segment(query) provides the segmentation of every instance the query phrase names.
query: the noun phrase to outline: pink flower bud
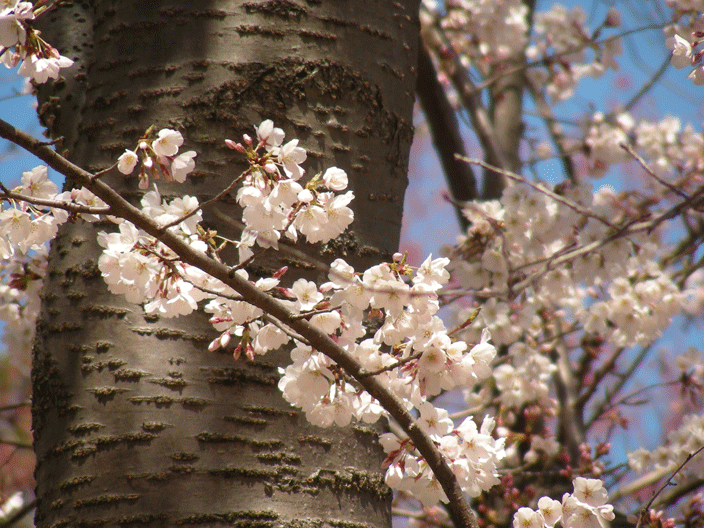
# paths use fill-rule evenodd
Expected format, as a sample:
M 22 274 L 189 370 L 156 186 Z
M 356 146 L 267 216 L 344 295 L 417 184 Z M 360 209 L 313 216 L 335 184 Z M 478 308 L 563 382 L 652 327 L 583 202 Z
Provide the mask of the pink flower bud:
M 622 20 L 620 11 L 616 7 L 611 7 L 608 11 L 605 22 L 604 23 L 606 27 L 617 27 L 621 25 Z

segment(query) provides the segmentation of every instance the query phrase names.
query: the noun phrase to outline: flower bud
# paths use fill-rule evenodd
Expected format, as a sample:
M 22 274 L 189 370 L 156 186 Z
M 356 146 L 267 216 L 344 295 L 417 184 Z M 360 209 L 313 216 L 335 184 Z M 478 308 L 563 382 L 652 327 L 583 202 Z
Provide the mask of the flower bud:
M 621 25 L 622 19 L 620 11 L 616 8 L 612 6 L 608 11 L 604 25 L 607 27 L 617 27 Z

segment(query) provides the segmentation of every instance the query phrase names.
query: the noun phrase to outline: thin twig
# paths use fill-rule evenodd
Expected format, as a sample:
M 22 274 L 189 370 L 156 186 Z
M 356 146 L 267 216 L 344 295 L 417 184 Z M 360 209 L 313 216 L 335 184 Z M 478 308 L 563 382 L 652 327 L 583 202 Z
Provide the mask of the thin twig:
M 3 406 L 0 407 L 0 412 L 4 412 L 18 409 L 24 407 L 31 406 L 31 401 L 24 401 L 26 402 L 21 402 L 13 404 L 10 404 Z
M 621 143 L 619 146 L 631 155 L 651 177 L 685 200 L 689 200 L 690 196 L 668 182 L 667 182 L 655 174 L 653 170 L 649 167 L 643 158 L 637 154 L 629 144 Z
M 690 453 L 687 457 L 675 470 L 659 489 L 655 491 L 647 504 L 641 509 L 636 528 L 640 528 L 645 515 L 650 509 L 657 496 L 668 486 L 673 484 L 672 479 L 683 469 L 686 464 L 700 453 L 704 451 L 704 446 L 697 449 L 694 453 Z
M 652 348 L 652 343 L 650 345 L 643 347 L 637 356 L 631 364 L 625 373 L 621 375 L 615 385 L 609 390 L 607 390 L 601 404 L 597 406 L 591 415 L 586 421 L 587 428 L 590 428 L 593 423 L 609 409 L 612 401 L 616 394 L 618 394 L 640 365 Z
M 202 203 L 192 211 L 185 215 L 165 225 L 164 230 L 177 225 L 198 213 L 200 211 L 214 203 L 221 200 L 225 196 L 238 184 L 247 173 L 249 171 L 244 171 L 239 177 L 235 179 L 224 189 L 212 198 Z
M 107 215 L 111 214 L 111 210 L 109 206 L 90 206 L 69 202 L 39 198 L 25 195 L 7 190 L 2 186 L 0 195 L 0 199 L 14 200 L 21 201 L 38 206 L 55 208 L 65 210 L 72 213 L 78 214 L 85 213 L 83 214 Z
M 8 445 L 14 447 L 22 449 L 33 449 L 33 445 L 22 442 L 11 440 L 7 440 L 0 438 L 0 444 Z
M 468 163 L 482 166 L 482 167 L 499 173 L 515 181 L 526 184 L 535 190 L 544 194 L 557 202 L 562 204 L 578 213 L 596 220 L 613 229 L 619 229 L 612 224 L 607 220 L 592 212 L 588 209 L 571 200 L 564 196 L 558 194 L 529 180 L 523 176 L 511 171 L 495 167 L 479 159 L 466 157 L 457 157 Z
M 117 167 L 119 162 L 114 163 L 114 164 L 107 168 L 97 172 L 93 174 L 93 179 L 97 179 L 106 174 L 110 172 Z
M 660 67 L 633 97 L 624 105 L 623 110 L 626 111 L 630 111 L 637 103 L 660 79 L 669 68 L 671 59 L 670 55 L 667 55 Z
M 418 359 L 423 355 L 423 352 L 419 352 L 404 359 L 397 360 L 394 364 L 388 365 L 377 370 L 373 371 L 368 371 L 364 370 L 360 372 L 360 376 L 367 377 L 371 376 L 375 376 L 382 373 L 387 372 L 401 366 Z

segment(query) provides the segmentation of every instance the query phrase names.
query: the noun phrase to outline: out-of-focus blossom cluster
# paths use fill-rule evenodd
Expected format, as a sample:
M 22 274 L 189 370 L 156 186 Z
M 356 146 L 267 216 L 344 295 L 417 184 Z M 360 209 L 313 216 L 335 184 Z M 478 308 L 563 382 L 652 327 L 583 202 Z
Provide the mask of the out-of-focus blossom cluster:
M 684 417 L 680 427 L 668 433 L 667 440 L 665 444 L 651 451 L 642 447 L 628 454 L 629 465 L 633 471 L 640 473 L 653 469 L 661 471 L 665 474 L 671 474 L 691 456 L 696 455 L 673 476 L 677 481 L 687 477 L 704 478 L 704 451 L 700 451 L 704 448 L 704 415 L 696 415 L 692 414 Z M 701 367 L 701 357 L 699 363 Z
M 69 219 L 69 213 L 59 208 L 37 206 L 25 201 L 13 199 L 0 204 L 0 319 L 6 323 L 3 340 L 10 354 L 23 371 L 28 373 L 36 320 L 39 310 L 39 295 L 46 266 L 48 242 L 55 237 L 59 225 Z M 21 184 L 11 191 L 31 199 L 52 200 L 58 203 L 72 203 L 88 206 L 102 206 L 102 202 L 85 189 L 80 189 L 59 193 L 56 184 L 49 179 L 46 167 L 39 166 L 22 174 Z M 86 215 L 86 220 L 91 221 L 97 217 Z
M 0 43 L 2 54 L 2 60 L 7 68 L 13 68 L 20 64 L 18 73 L 38 84 L 46 83 L 50 79 L 58 79 L 61 68 L 67 68 L 73 65 L 73 61 L 61 55 L 58 51 L 43 40 L 37 31 L 28 24 L 43 13 L 46 9 L 46 5 L 35 10 L 32 2 L 16 0 L 3 2 L 4 6 L 0 10 Z
M 670 0 L 666 3 L 675 10 L 672 17 L 673 23 L 664 27 L 665 43 L 672 54 L 671 65 L 679 69 L 690 67 L 693 68 L 687 76 L 696 86 L 704 85 L 704 64 L 702 60 L 704 50 L 697 51 L 696 48 L 701 44 L 704 37 L 704 4 L 698 0 Z
M 618 70 L 616 59 L 622 52 L 621 39 L 614 36 L 598 39 L 603 30 L 621 25 L 621 13 L 613 6 L 599 27 L 590 31 L 586 24 L 586 14 L 579 5 L 570 10 L 556 2 L 548 11 L 534 13 L 533 36 L 530 35 L 528 22 L 529 10 L 526 3 L 518 0 L 496 2 L 481 0 L 452 0 L 445 3 L 442 10 L 437 2 L 426 1 L 421 22 L 426 26 L 438 22 L 450 43 L 440 54 L 450 53 L 457 54 L 462 65 L 479 69 L 483 75 L 492 74 L 490 67 L 515 58 L 524 54 L 532 64 L 527 71 L 535 86 L 544 86 L 547 93 L 553 101 L 558 102 L 571 97 L 580 79 L 587 77 L 599 78 L 609 69 Z
M 618 70 L 616 59 L 622 52 L 621 39 L 610 37 L 599 41 L 596 37 L 600 31 L 590 31 L 586 25 L 586 14 L 578 4 L 570 10 L 560 4 L 555 3 L 549 11 L 536 13 L 534 29 L 535 33 L 535 42 L 528 47 L 526 54 L 531 61 L 542 61 L 544 68 L 531 68 L 528 72 L 536 86 L 545 85 L 547 93 L 554 102 L 559 102 L 572 97 L 579 80 L 586 77 L 599 78 L 609 69 Z M 612 6 L 599 29 L 616 27 L 621 24 L 620 12 Z
M 584 136 L 583 146 L 589 161 L 590 176 L 601 177 L 613 165 L 634 159 L 621 145 L 631 145 L 640 152 L 648 167 L 657 176 L 684 188 L 688 186 L 692 179 L 694 184 L 704 171 L 704 160 L 701 155 L 701 150 L 704 146 L 704 135 L 694 130 L 691 124 L 683 126 L 679 118 L 668 116 L 659 121 L 635 120 L 629 113 L 623 112 L 610 117 L 601 112 L 596 112 L 583 124 Z M 658 188 L 660 184 L 650 178 L 649 187 Z M 575 149 L 581 147 L 575 143 L 566 147 Z
M 511 0 L 499 2 L 489 2 L 482 0 L 450 0 L 445 3 L 445 13 L 441 19 L 441 26 L 451 39 L 454 50 L 464 56 L 463 61 L 469 60 L 484 64 L 504 60 L 522 51 L 528 42 L 528 6 L 520 0 Z

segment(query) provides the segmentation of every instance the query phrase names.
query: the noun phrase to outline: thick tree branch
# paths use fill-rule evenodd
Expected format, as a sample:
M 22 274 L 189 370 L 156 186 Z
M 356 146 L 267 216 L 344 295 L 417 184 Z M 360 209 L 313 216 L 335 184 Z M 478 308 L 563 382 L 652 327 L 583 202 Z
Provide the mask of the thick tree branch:
M 87 188 L 111 207 L 111 214 L 130 222 L 150 235 L 157 238 L 179 256 L 183 262 L 198 268 L 233 288 L 251 304 L 261 309 L 307 339 L 314 348 L 331 358 L 373 396 L 398 423 L 413 442 L 442 486 L 449 501 L 449 510 L 456 528 L 477 528 L 476 519 L 455 476 L 432 439 L 422 431 L 402 402 L 384 386 L 378 378 L 363 376 L 363 367 L 353 356 L 339 346 L 326 334 L 304 319 L 300 319 L 284 305 L 237 274 L 235 270 L 194 249 L 177 235 L 144 214 L 102 181 L 94 179 L 92 174 L 73 164 L 31 136 L 20 131 L 4 121 L 0 120 L 0 137 L 9 140 L 33 154 L 59 172 Z
M 460 227 L 464 232 L 469 224 L 467 218 L 463 215 L 458 203 L 476 199 L 477 195 L 476 178 L 470 166 L 458 160 L 454 154 L 466 154 L 455 111 L 448 99 L 445 91 L 438 79 L 437 72 L 427 49 L 421 40 L 419 45 L 417 91 L 429 128 L 433 143 L 440 159 L 448 186 L 454 203 Z
M 459 58 L 453 51 L 444 33 L 433 25 L 422 35 L 428 50 L 445 50 L 451 58 L 440 63 L 441 67 L 452 83 L 460 97 L 462 103 L 469 114 L 473 129 L 477 136 L 484 152 L 488 163 L 493 166 L 508 169 L 512 167 L 506 157 L 488 112 L 481 100 L 481 94 L 460 62 Z M 484 191 L 481 196 L 486 197 Z

